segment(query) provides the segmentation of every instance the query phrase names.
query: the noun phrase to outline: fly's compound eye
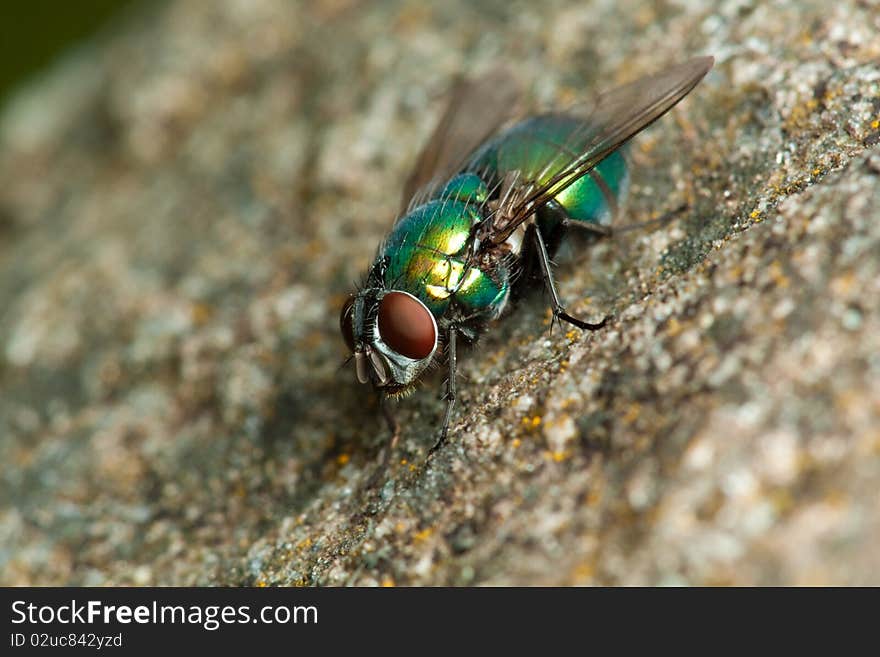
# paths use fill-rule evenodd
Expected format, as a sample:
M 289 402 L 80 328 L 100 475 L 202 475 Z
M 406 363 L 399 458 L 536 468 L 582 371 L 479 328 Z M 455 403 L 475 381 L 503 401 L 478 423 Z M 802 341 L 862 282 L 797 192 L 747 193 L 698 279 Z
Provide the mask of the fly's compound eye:
M 341 310 L 340 319 L 340 329 L 343 337 L 350 351 L 354 352 L 355 344 L 353 330 L 353 312 L 354 299 L 350 297 Z
M 437 327 L 432 314 L 424 304 L 413 296 L 403 292 L 389 292 L 383 296 L 379 304 L 378 321 L 379 332 L 383 341 L 396 352 L 409 358 L 420 360 L 428 357 L 434 350 L 437 340 Z

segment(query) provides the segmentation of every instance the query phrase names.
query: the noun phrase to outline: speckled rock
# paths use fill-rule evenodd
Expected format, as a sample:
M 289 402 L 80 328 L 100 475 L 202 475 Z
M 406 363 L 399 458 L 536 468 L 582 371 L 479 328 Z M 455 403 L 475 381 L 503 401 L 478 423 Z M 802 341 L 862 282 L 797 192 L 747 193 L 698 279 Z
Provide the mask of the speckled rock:
M 0 509 L 0 584 L 382 584 L 880 584 L 880 25 L 877 2 L 547 2 L 352 3 L 346 0 L 201 3 L 172 1 L 70 57 L 19 94 L 0 116 Z M 695 54 L 716 55 L 716 68 L 684 103 L 638 139 L 626 222 L 640 222 L 687 204 L 670 224 L 593 245 L 576 244 L 559 263 L 560 290 L 573 312 L 613 316 L 606 329 L 587 335 L 550 326 L 540 293 L 462 356 L 462 391 L 449 445 L 425 466 L 442 410 L 442 374 L 398 407 L 404 437 L 389 469 L 377 471 L 387 435 L 375 402 L 340 364 L 345 356 L 336 326 L 339 307 L 391 222 L 405 174 L 442 107 L 442 97 L 455 75 L 508 62 L 540 104 L 562 105 Z

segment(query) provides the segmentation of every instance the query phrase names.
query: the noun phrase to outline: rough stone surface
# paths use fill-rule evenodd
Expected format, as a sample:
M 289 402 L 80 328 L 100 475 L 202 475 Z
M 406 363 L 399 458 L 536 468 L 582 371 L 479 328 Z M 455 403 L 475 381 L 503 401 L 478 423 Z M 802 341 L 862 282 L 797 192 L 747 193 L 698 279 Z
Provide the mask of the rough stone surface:
M 434 585 L 438 584 L 880 584 L 880 97 L 880 6 L 876 1 L 806 2 L 451 2 L 430 8 L 419 2 L 168 2 L 75 55 L 19 94 L 0 116 L 0 519 L 0 584 Z M 374 476 L 387 436 L 375 403 L 340 364 L 345 354 L 337 329 L 338 309 L 393 218 L 403 180 L 455 74 L 509 62 L 539 103 L 562 105 L 689 56 L 714 53 L 717 67 L 688 99 L 636 141 L 634 183 L 625 221 L 640 222 L 687 203 L 689 208 L 667 226 L 629 233 L 561 257 L 557 276 L 571 311 L 613 317 L 606 329 L 590 334 L 549 328 L 539 293 L 462 357 L 462 389 L 450 446 L 424 467 L 442 410 L 440 374 L 398 408 L 404 436 L 391 468 Z

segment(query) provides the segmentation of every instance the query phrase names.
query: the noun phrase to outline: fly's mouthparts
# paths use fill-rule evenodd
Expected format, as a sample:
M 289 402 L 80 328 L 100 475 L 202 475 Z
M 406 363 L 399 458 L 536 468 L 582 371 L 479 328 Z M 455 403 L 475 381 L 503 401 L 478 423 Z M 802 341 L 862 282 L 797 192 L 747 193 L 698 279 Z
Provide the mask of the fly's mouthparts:
M 365 384 L 369 382 L 367 359 L 363 351 L 354 351 L 357 378 L 360 383 Z
M 385 385 L 388 383 L 389 379 L 386 368 L 381 356 L 377 352 L 370 350 L 369 355 L 370 361 L 379 379 L 380 385 Z
M 356 368 L 357 378 L 360 383 L 365 384 L 370 382 L 369 367 L 371 366 L 376 375 L 381 386 L 387 385 L 390 379 L 387 368 L 380 354 L 367 347 L 363 350 L 358 350 L 354 353 Z

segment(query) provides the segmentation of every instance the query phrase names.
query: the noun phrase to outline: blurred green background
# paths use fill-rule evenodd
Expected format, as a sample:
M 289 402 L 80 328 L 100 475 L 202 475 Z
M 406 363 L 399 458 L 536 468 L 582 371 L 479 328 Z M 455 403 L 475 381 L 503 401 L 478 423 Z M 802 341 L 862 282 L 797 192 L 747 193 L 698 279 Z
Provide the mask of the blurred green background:
M 67 2 L 60 0 L 30 0 L 26 2 L 7 1 L 2 2 L 0 13 L 0 108 L 4 105 L 15 88 L 50 65 L 72 47 L 106 29 L 135 7 L 148 4 L 150 0 L 78 0 Z

